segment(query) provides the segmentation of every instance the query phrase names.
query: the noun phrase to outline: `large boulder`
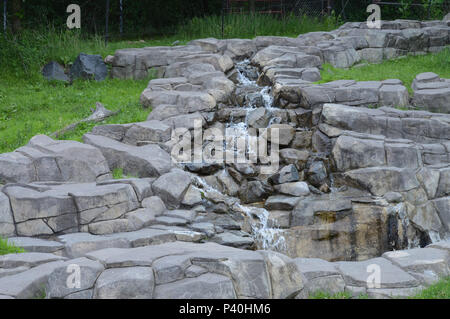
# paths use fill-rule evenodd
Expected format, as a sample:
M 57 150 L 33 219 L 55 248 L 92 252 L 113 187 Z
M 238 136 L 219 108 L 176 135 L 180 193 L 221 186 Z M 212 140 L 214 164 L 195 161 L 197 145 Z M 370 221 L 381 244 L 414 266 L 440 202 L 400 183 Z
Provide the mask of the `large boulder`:
M 39 181 L 42 182 L 91 182 L 111 177 L 110 170 L 105 158 L 97 148 L 74 141 L 56 141 L 44 135 L 39 135 L 32 138 L 26 146 L 22 147 L 11 153 L 0 154 L 0 180 L 7 183 L 15 183 L 13 182 L 27 183 Z
M 178 207 L 181 202 L 191 183 L 191 178 L 189 174 L 179 169 L 175 169 L 170 172 L 159 177 L 152 185 L 154 193 L 160 197 L 165 203 L 168 208 L 174 208 Z
M 82 53 L 77 57 L 70 70 L 70 76 L 72 80 L 80 78 L 85 79 L 89 79 L 99 81 L 105 80 L 108 74 L 108 70 L 106 65 L 100 55 L 90 55 Z
M 65 70 L 64 69 L 60 64 L 54 61 L 51 61 L 43 67 L 42 72 L 44 78 L 50 81 L 54 80 L 59 81 L 68 82 L 70 81 L 69 77 L 65 74 Z
M 139 147 L 125 144 L 104 136 L 86 134 L 82 137 L 85 143 L 95 146 L 102 152 L 105 158 L 106 158 L 111 169 L 123 169 L 124 174 L 140 177 L 157 177 L 169 171 L 172 165 L 172 161 L 170 155 L 162 149 L 156 144 L 145 145 Z

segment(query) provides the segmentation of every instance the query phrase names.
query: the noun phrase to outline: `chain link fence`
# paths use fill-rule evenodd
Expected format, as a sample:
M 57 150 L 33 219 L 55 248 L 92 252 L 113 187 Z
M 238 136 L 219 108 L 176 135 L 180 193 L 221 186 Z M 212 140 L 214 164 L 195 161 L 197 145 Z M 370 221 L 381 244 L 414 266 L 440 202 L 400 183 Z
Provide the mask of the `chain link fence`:
M 247 14 L 251 12 L 260 13 L 269 13 L 274 14 L 278 13 L 287 14 L 305 15 L 317 17 L 333 14 L 340 17 L 343 21 L 363 21 L 368 15 L 366 11 L 367 6 L 372 3 L 380 5 L 385 20 L 400 19 L 416 19 L 421 20 L 442 18 L 446 13 L 450 12 L 450 0 L 344 0 L 255 0 L 252 8 L 252 1 L 234 0 L 226 0 L 223 2 L 224 10 L 227 14 Z

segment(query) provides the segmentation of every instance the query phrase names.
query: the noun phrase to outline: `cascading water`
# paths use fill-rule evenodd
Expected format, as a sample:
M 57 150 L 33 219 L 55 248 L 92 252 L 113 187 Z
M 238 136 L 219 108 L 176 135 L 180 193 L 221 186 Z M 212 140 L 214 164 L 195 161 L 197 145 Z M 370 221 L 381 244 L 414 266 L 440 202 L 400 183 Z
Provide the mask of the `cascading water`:
M 233 206 L 233 210 L 244 214 L 249 220 L 252 232 L 252 236 L 259 249 L 272 250 L 282 252 L 286 251 L 286 241 L 283 235 L 283 230 L 274 225 L 270 218 L 269 212 L 263 208 L 251 207 L 242 205 L 237 198 L 227 196 L 208 184 L 201 177 L 195 176 L 197 186 L 207 192 L 214 193 L 229 200 L 229 202 L 234 202 Z M 238 72 L 238 78 L 239 82 L 237 86 L 241 88 L 251 88 L 256 90 L 261 98 L 264 106 L 271 114 L 274 109 L 273 104 L 273 99 L 270 86 L 262 87 L 257 84 L 255 80 L 250 79 L 246 74 L 250 66 L 250 60 L 246 60 L 236 63 L 236 68 Z M 231 138 L 238 138 L 243 137 L 248 138 L 249 134 L 249 130 L 248 119 L 249 113 L 257 107 L 254 100 L 250 99 L 243 107 L 247 110 L 244 121 L 234 122 L 232 117 L 225 127 L 233 129 L 226 132 L 232 134 Z M 270 116 L 269 126 L 278 118 Z M 253 70 L 255 75 L 257 76 L 255 68 Z M 252 151 L 247 148 L 247 152 Z
M 283 235 L 283 230 L 277 227 L 277 225 L 271 225 L 269 221 L 269 213 L 266 209 L 242 205 L 238 199 L 229 197 L 213 187 L 207 184 L 205 180 L 198 176 L 195 176 L 194 181 L 197 187 L 204 190 L 205 192 L 218 194 L 221 197 L 235 202 L 233 206 L 234 210 L 238 212 L 244 213 L 249 220 L 252 232 L 252 236 L 259 249 L 270 250 L 281 252 L 286 252 L 286 241 Z

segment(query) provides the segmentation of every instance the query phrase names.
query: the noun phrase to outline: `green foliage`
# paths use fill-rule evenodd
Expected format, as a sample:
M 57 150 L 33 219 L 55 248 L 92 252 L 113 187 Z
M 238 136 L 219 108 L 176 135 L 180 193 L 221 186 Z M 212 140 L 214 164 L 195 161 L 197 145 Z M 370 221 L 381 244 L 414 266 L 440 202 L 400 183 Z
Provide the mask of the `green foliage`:
M 351 293 L 347 291 L 331 294 L 327 292 L 321 291 L 317 291 L 312 294 L 310 294 L 309 299 L 353 299 L 353 297 Z M 356 299 L 367 299 L 369 298 L 367 294 L 361 294 L 356 297 Z
M 120 110 L 119 114 L 111 117 L 100 123 L 83 123 L 74 130 L 63 135 L 59 139 L 74 139 L 80 141 L 83 134 L 89 131 L 96 125 L 113 123 L 117 124 L 144 121 L 149 113 L 150 109 L 143 109 L 139 102 L 140 95 L 145 88 L 149 79 L 140 81 L 109 79 L 102 82 L 88 81 L 76 81 L 70 86 L 59 83 L 53 83 L 37 77 L 32 82 L 27 78 L 20 78 L 6 75 L 0 79 L 0 153 L 11 151 L 26 144 L 31 137 L 38 134 L 44 134 L 48 135 L 89 116 L 96 102 L 101 102 L 107 108 L 113 111 Z
M 430 54 L 418 56 L 406 56 L 408 57 L 392 60 L 384 61 L 380 64 L 370 64 L 360 67 L 353 67 L 349 69 L 341 69 L 335 68 L 328 64 L 324 64 L 321 72 L 322 80 L 317 83 L 324 83 L 336 80 L 340 80 L 344 79 L 348 80 L 365 81 L 377 81 L 389 79 L 400 79 L 412 94 L 411 85 L 417 74 L 424 72 L 434 72 L 444 78 L 450 78 L 450 49 L 446 49 L 436 54 Z
M 423 290 L 419 293 L 413 297 L 410 298 L 413 299 L 450 299 L 450 276 L 447 276 L 436 283 Z
M 112 175 L 113 173 L 113 178 L 116 179 L 123 179 L 124 177 L 123 172 L 123 168 L 117 168 L 113 170 Z
M 321 18 L 315 17 L 310 17 L 306 15 L 298 16 L 290 14 L 281 19 L 278 17 L 271 15 L 256 14 L 252 15 L 234 14 L 224 16 L 224 38 L 250 38 L 267 35 L 297 37 L 299 34 L 316 31 L 330 31 L 336 29 L 341 23 L 340 19 L 335 16 Z M 222 17 L 218 15 L 200 18 L 194 18 L 184 25 L 180 26 L 179 33 L 182 39 L 204 38 L 209 37 L 222 38 L 221 21 Z
M 450 299 L 450 276 L 446 276 L 436 283 L 426 288 L 419 292 L 415 295 L 408 299 Z M 351 293 L 347 292 L 343 292 L 332 294 L 322 291 L 318 291 L 310 295 L 308 299 L 352 299 Z M 366 294 L 360 294 L 356 299 L 369 299 L 369 296 Z
M 0 236 L 0 256 L 2 255 L 11 254 L 24 253 L 25 251 L 23 248 L 19 247 L 16 246 L 10 243 L 9 244 L 7 239 L 2 239 Z

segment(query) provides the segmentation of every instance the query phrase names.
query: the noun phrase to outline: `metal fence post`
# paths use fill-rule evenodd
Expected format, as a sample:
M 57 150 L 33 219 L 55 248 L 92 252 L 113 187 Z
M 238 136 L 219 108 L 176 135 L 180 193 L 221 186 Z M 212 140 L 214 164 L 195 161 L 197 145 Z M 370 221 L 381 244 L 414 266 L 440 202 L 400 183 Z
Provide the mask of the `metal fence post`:
M 4 0 L 3 5 L 3 25 L 4 35 L 6 38 L 7 24 L 7 0 Z
M 106 0 L 106 6 L 105 23 L 105 45 L 109 44 L 108 43 L 109 19 L 109 10 L 110 0 Z
M 120 0 L 120 34 L 123 35 L 123 0 Z
M 223 0 L 222 3 L 221 20 L 221 30 L 222 40 L 224 37 L 224 16 L 225 4 L 227 0 Z

